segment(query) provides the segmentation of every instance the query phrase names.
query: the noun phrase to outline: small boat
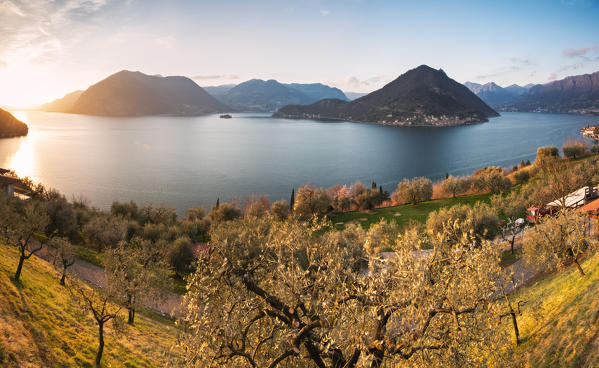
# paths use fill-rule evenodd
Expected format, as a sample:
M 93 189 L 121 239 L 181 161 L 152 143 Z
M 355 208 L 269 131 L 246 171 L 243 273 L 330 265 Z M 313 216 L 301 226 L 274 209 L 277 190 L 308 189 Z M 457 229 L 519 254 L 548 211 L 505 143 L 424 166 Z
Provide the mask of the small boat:
M 229 114 L 222 114 L 224 115 L 220 115 L 220 118 L 225 119 L 230 119 L 233 117 Z

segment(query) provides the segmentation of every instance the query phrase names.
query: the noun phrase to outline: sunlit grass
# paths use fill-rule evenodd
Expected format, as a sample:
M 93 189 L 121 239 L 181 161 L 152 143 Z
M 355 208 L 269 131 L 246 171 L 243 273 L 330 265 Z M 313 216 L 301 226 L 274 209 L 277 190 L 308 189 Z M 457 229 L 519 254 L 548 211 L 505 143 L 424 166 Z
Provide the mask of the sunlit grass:
M 43 367 L 47 366 L 68 367 L 92 367 L 95 356 L 97 343 L 96 338 L 97 328 L 90 315 L 82 312 L 73 296 L 59 284 L 57 272 L 47 263 L 34 257 L 25 264 L 20 284 L 11 280 L 17 260 L 17 254 L 14 248 L 0 245 L 0 367 Z M 123 332 L 116 332 L 109 323 L 106 330 L 106 344 L 103 360 L 103 367 L 161 367 L 167 364 L 170 354 L 176 353 L 176 350 L 170 351 L 176 340 L 177 330 L 173 323 L 163 318 L 148 318 L 148 312 L 137 315 L 135 326 L 125 325 Z
M 574 266 L 563 272 L 543 278 L 530 286 L 522 289 L 511 298 L 515 300 L 524 300 L 523 315 L 518 318 L 523 343 L 516 350 L 517 360 L 525 366 L 534 367 L 599 367 L 599 297 L 599 255 L 595 255 L 581 264 L 588 276 L 582 278 Z

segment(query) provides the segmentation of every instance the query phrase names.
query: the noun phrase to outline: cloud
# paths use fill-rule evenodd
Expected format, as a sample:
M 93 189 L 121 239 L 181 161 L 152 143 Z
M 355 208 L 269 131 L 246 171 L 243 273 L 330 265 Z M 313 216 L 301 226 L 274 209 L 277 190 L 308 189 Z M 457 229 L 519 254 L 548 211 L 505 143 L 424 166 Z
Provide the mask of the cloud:
M 320 11 L 322 12 L 320 12 L 322 16 L 328 16 L 332 14 L 332 11 L 327 9 L 323 10 Z
M 239 79 L 239 76 L 236 74 L 233 74 L 229 75 L 198 75 L 191 77 L 191 79 L 198 80 L 209 80 L 228 79 L 228 80 L 235 79 Z
M 89 36 L 90 30 L 94 30 L 102 12 L 107 6 L 108 2 L 113 0 L 57 0 L 53 1 L 41 0 L 0 0 L 0 53 L 0 58 L 22 64 L 36 64 L 43 63 L 57 59 L 64 49 L 65 45 L 74 45 Z
M 597 45 L 591 45 L 587 47 L 583 47 L 575 49 L 567 49 L 562 52 L 563 56 L 568 57 L 582 57 L 589 52 L 594 50 L 597 49 Z
M 548 80 L 555 80 L 557 79 L 559 74 L 565 71 L 569 71 L 578 69 L 584 66 L 580 63 L 576 63 L 578 64 L 572 64 L 566 65 L 562 67 L 549 75 Z
M 355 88 L 354 89 L 362 87 L 369 86 L 378 82 L 382 80 L 384 76 L 374 76 L 364 80 L 361 80 L 354 76 L 349 76 L 345 78 L 344 83 L 351 88 Z

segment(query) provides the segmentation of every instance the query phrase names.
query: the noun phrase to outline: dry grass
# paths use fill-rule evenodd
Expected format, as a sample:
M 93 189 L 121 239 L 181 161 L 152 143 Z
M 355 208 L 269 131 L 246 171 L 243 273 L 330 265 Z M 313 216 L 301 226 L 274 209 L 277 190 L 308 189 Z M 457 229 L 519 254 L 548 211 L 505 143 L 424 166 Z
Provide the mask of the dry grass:
M 17 263 L 17 254 L 14 248 L 0 245 L 0 367 L 93 367 L 97 344 L 96 339 L 97 328 L 90 315 L 82 312 L 73 296 L 59 284 L 56 271 L 47 263 L 34 257 L 25 263 L 21 283 L 15 283 L 11 278 Z M 138 314 L 135 326 L 126 326 L 117 332 L 110 322 L 105 335 L 106 344 L 103 359 L 103 367 L 163 367 L 176 354 L 176 350 L 170 351 L 176 340 L 177 330 L 173 323 L 146 315 Z

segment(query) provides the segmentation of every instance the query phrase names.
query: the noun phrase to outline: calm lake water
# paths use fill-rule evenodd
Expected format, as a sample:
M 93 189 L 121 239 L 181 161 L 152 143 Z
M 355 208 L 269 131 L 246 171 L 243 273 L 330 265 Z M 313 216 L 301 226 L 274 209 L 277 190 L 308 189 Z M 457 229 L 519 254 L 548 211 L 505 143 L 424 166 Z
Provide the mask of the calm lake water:
M 391 127 L 345 122 L 324 122 L 276 119 L 257 114 L 236 114 L 233 119 L 221 119 L 217 116 L 181 117 L 107 118 L 68 114 L 36 112 L 16 112 L 16 116 L 30 125 L 30 133 L 26 138 L 0 139 L 0 167 L 14 168 L 21 176 L 29 176 L 70 196 L 75 195 L 88 198 L 92 205 L 105 209 L 115 200 L 134 200 L 140 203 L 164 204 L 176 208 L 181 215 L 190 207 L 199 205 L 210 206 L 220 197 L 221 202 L 254 194 L 267 194 L 271 200 L 288 199 L 291 189 L 307 182 L 326 187 L 336 184 L 350 184 L 358 180 L 368 184 L 373 180 L 391 192 L 402 178 L 420 176 L 441 180 L 447 171 L 454 175 L 470 174 L 477 169 L 489 165 L 511 166 L 523 160 L 534 160 L 537 147 L 545 145 L 561 145 L 569 138 L 581 138 L 579 130 L 582 126 L 599 122 L 597 117 L 557 114 L 525 113 L 505 113 L 487 123 L 451 128 Z

